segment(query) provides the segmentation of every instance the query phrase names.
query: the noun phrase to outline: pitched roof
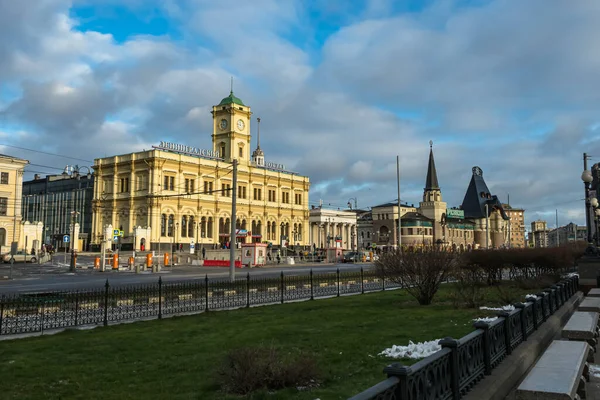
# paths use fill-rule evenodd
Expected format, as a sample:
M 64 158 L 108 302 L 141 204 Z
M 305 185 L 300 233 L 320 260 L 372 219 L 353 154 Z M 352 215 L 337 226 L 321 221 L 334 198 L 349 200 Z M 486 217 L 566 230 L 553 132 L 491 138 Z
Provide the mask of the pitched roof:
M 477 166 L 472 169 L 473 174 L 467 190 L 461 207 L 464 211 L 465 218 L 486 218 L 485 205 L 488 205 L 488 216 L 492 213 L 494 209 L 499 209 L 503 219 L 508 220 L 509 218 L 505 212 L 500 201 L 496 195 L 491 195 L 489 190 L 483 178 L 483 171 Z
M 385 207 L 398 206 L 398 204 L 397 199 L 396 201 L 392 201 L 374 206 L 371 207 L 371 209 L 382 207 Z M 404 207 L 410 208 L 414 208 L 414 205 L 412 205 L 412 206 L 405 203 L 401 203 L 401 206 Z
M 428 168 L 425 186 L 425 190 L 439 190 L 440 188 L 438 182 L 437 174 L 434 159 L 432 148 L 432 144 L 430 141 L 430 150 Z
M 408 212 L 403 215 L 402 216 L 402 220 L 413 220 L 430 221 L 434 221 L 420 213 L 416 212 Z

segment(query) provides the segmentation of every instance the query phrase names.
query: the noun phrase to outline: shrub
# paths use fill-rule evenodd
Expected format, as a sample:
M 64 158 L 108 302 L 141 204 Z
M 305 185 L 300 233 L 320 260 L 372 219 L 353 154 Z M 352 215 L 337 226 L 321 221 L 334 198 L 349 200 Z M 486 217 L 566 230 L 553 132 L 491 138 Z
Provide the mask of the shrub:
M 387 279 L 400 284 L 406 289 L 408 293 L 416 299 L 420 305 L 430 305 L 441 283 L 446 280 L 450 271 L 456 263 L 457 253 L 430 248 L 415 252 L 395 250 L 384 254 L 375 262 L 375 267 L 376 271 Z
M 452 272 L 452 276 L 455 281 L 452 286 L 452 291 L 450 295 L 454 307 L 464 306 L 470 308 L 477 308 L 483 303 L 484 295 L 482 288 L 484 285 L 484 275 L 480 268 L 476 266 L 468 266 L 458 265 Z
M 277 390 L 289 387 L 309 387 L 316 386 L 319 378 L 319 372 L 316 361 L 311 355 L 303 354 L 297 356 L 283 355 L 273 346 L 269 347 L 243 348 L 230 351 L 226 356 L 222 366 L 217 371 L 216 383 L 226 392 L 244 395 L 260 389 Z

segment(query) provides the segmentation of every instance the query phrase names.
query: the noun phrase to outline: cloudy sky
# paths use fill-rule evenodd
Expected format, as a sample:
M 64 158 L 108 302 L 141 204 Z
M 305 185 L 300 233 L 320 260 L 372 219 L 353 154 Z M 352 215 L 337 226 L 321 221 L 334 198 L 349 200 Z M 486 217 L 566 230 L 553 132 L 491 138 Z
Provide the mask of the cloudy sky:
M 600 3 L 596 0 L 400 0 L 255 0 L 251 1 L 179 0 L 0 0 L 0 152 L 29 159 L 28 173 L 57 173 L 67 164 L 91 165 L 94 158 L 146 149 L 162 140 L 211 149 L 211 107 L 229 93 L 230 77 L 234 77 L 234 91 L 261 120 L 261 144 L 268 160 L 280 163 L 311 178 L 310 203 L 345 207 L 350 198 L 356 198 L 360 209 L 396 199 L 396 155 L 400 156 L 403 201 L 416 204 L 421 200 L 425 180 L 429 143 L 432 139 L 443 198 L 451 206 L 461 205 L 474 165 L 481 166 L 490 190 L 505 202 L 509 194 L 512 206 L 526 208 L 526 223 L 541 217 L 554 226 L 554 213 L 558 209 L 560 226 L 570 222 L 583 223 L 582 152 L 591 154 L 590 164 L 600 162 L 599 123 L 600 85 Z

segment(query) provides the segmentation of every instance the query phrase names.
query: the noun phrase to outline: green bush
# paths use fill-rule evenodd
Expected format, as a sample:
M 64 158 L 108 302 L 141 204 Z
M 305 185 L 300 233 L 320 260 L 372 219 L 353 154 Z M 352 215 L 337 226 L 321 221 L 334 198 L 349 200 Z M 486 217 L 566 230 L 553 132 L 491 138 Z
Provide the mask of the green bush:
M 217 371 L 216 381 L 224 392 L 244 395 L 260 389 L 277 390 L 289 387 L 317 387 L 320 374 L 315 358 L 307 354 L 302 354 L 295 356 L 288 354 L 283 354 L 273 346 L 268 347 L 243 348 L 230 351 L 225 358 L 223 364 Z

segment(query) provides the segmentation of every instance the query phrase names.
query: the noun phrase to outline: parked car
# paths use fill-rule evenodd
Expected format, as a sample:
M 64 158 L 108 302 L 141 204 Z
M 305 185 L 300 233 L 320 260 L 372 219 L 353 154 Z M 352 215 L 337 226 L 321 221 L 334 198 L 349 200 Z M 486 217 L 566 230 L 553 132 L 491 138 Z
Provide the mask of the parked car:
M 344 253 L 343 260 L 341 260 L 345 263 L 352 262 L 361 262 L 363 258 L 366 254 L 362 252 L 358 252 L 352 251 L 345 254 Z
M 14 262 L 21 263 L 25 262 L 29 262 L 33 263 L 37 262 L 37 256 L 32 254 L 28 254 L 26 251 L 20 250 L 13 255 L 9 253 L 5 254 L 2 255 L 2 260 L 6 263 L 10 262 L 11 258 L 14 257 Z

